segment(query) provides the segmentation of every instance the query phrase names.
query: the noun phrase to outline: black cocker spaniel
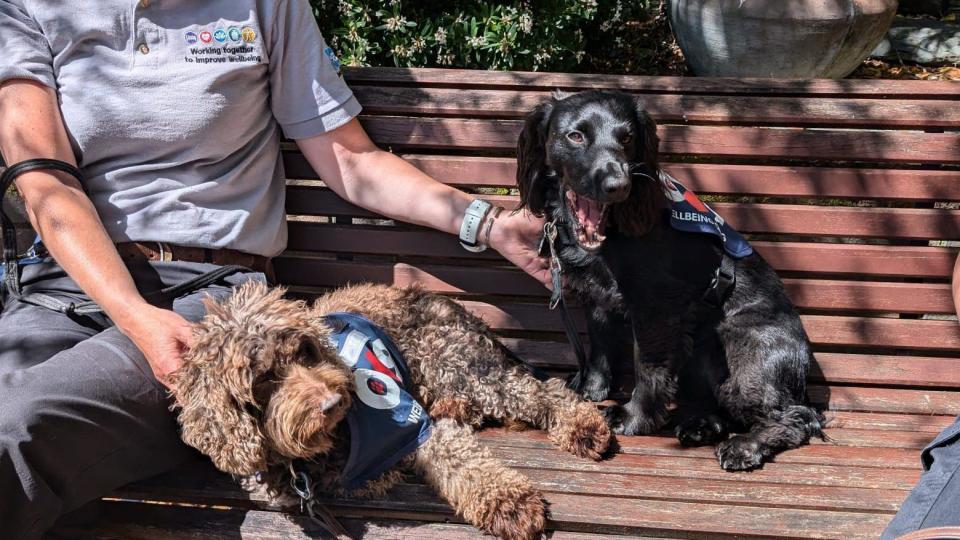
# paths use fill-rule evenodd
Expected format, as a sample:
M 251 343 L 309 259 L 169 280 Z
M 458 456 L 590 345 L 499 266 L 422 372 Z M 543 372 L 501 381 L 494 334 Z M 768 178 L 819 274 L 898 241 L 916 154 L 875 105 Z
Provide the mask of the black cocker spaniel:
M 611 384 L 611 364 L 628 361 L 633 364 L 637 382 L 628 403 L 608 409 L 608 418 L 617 433 L 631 435 L 657 432 L 674 420 L 677 438 L 686 446 L 718 444 L 715 452 L 724 470 L 755 469 L 775 453 L 805 444 L 811 436 L 823 437 L 824 417 L 806 402 L 806 378 L 812 359 L 810 343 L 797 313 L 774 270 L 756 253 L 725 261 L 724 247 L 717 235 L 679 230 L 671 226 L 669 178 L 659 169 L 656 125 L 635 97 L 619 92 L 590 91 L 572 95 L 557 94 L 528 114 L 519 140 L 517 178 L 523 207 L 556 223 L 558 234 L 555 244 L 566 280 L 565 290 L 575 296 L 586 310 L 591 348 L 586 366 L 570 381 L 573 387 L 595 402 L 607 398 Z M 718 293 L 716 279 L 722 264 L 732 278 Z

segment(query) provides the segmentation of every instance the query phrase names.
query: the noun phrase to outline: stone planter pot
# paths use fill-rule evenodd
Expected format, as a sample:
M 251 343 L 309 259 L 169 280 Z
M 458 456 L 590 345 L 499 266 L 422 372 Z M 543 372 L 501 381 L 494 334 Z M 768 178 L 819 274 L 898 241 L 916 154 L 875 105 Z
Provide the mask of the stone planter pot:
M 883 38 L 897 10 L 897 0 L 671 0 L 670 13 L 671 23 L 679 44 L 695 74 L 701 76 L 804 78 L 842 78 L 854 70 L 864 60 Z

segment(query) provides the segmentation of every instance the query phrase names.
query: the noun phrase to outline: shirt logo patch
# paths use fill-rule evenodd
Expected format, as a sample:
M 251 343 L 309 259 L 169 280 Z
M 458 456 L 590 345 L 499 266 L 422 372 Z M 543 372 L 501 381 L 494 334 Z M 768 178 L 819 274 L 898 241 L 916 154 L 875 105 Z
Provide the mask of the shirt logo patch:
M 204 30 L 199 35 L 200 39 L 203 43 L 208 44 L 212 41 L 213 38 L 212 34 L 208 31 Z
M 226 42 L 227 38 L 227 32 L 223 29 L 217 29 L 214 33 L 214 38 L 217 42 L 222 43 Z
M 251 43 L 255 41 L 257 37 L 257 33 L 253 28 L 249 27 L 244 27 L 241 32 L 241 36 L 244 42 Z
M 230 40 L 234 42 L 238 42 L 242 41 L 242 37 L 241 32 L 239 28 L 235 26 L 228 28 L 228 35 Z
M 184 34 L 185 40 L 188 45 L 195 45 L 198 41 L 198 36 L 195 32 L 189 31 Z
M 324 54 L 326 55 L 334 69 L 338 73 L 340 73 L 341 67 L 341 63 L 340 61 L 331 47 L 325 47 Z

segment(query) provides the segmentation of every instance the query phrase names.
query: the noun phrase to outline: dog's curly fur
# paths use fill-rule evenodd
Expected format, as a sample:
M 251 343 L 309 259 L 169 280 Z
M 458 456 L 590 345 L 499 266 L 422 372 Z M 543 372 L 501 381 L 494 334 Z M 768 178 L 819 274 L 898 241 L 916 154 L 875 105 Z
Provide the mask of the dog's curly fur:
M 282 289 L 271 289 L 259 283 L 244 284 L 223 302 L 208 301 L 208 314 L 195 330 L 195 341 L 173 381 L 184 441 L 211 457 L 218 469 L 243 477 L 259 473 L 274 496 L 288 494 L 288 463 L 302 459 L 321 490 L 338 490 L 337 477 L 350 451 L 344 418 L 351 401 L 352 376 L 330 345 L 324 315 L 335 311 L 362 314 L 387 332 L 407 360 L 411 379 L 409 389 L 424 406 L 435 423 L 429 440 L 402 464 L 418 470 L 464 519 L 485 531 L 504 538 L 525 539 L 539 537 L 545 526 L 545 502 L 525 476 L 505 466 L 482 447 L 474 432 L 486 419 L 504 422 L 519 421 L 545 430 L 557 446 L 578 456 L 599 460 L 608 448 L 612 434 L 599 411 L 555 379 L 541 382 L 515 361 L 481 321 L 452 300 L 414 288 L 402 289 L 376 285 L 359 285 L 336 290 L 317 299 L 314 304 L 284 299 Z M 396 467 L 352 495 L 381 495 L 403 478 L 403 467 Z
M 550 98 L 527 116 L 519 141 L 517 178 L 522 207 L 558 223 L 557 249 L 566 277 L 566 289 L 574 293 L 586 310 L 592 352 L 585 368 L 570 383 L 591 400 L 605 400 L 611 385 L 611 363 L 630 361 L 637 378 L 630 402 L 607 409 L 615 432 L 628 435 L 647 434 L 665 427 L 671 418 L 669 406 L 677 401 L 676 433 L 682 445 L 718 444 L 716 454 L 724 470 L 753 470 L 776 452 L 804 444 L 812 436 L 822 436 L 823 417 L 806 403 L 805 380 L 813 354 L 798 315 L 774 270 L 756 253 L 735 261 L 736 285 L 719 310 L 701 301 L 721 261 L 722 247 L 709 235 L 676 231 L 668 223 L 668 203 L 660 184 L 656 125 L 636 98 L 625 93 L 592 91 Z M 600 215 L 595 231 L 605 225 L 606 234 L 585 239 L 584 224 L 570 205 L 582 205 L 584 199 L 607 209 L 584 216 Z M 727 438 L 731 429 L 747 432 Z

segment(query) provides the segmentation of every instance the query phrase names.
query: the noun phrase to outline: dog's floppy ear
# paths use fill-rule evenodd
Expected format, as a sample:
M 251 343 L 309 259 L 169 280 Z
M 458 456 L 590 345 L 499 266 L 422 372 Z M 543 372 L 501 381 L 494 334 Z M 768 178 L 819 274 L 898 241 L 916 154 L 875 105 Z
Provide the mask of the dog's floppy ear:
M 634 159 L 643 163 L 646 169 L 645 173 L 657 179 L 659 172 L 659 138 L 657 134 L 657 125 L 647 111 L 644 102 L 638 98 L 634 98 L 634 107 L 637 125 L 640 131 L 639 135 L 640 139 L 637 146 L 637 154 Z
M 276 365 L 290 359 L 281 357 L 286 351 L 295 356 L 306 341 L 314 342 L 318 336 L 307 336 L 310 326 L 304 319 L 310 316 L 305 304 L 282 299 L 283 291 L 251 282 L 236 289 L 230 297 L 220 302 L 206 301 L 207 315 L 195 328 L 193 345 L 185 355 L 183 365 L 174 375 L 176 405 L 181 409 L 178 417 L 184 441 L 210 457 L 219 469 L 237 475 L 250 475 L 267 468 L 268 449 L 259 418 L 262 412 L 254 394 L 254 385 L 260 376 L 275 369 Z
M 520 194 L 520 204 L 518 209 L 526 208 L 532 213 L 539 216 L 543 214 L 546 202 L 549 172 L 546 163 L 546 140 L 550 116 L 557 98 L 554 97 L 538 106 L 527 115 L 518 141 L 517 152 L 517 183 Z
M 660 169 L 659 162 L 659 139 L 657 133 L 657 126 L 646 110 L 643 102 L 637 98 L 633 98 L 633 107 L 638 130 L 637 139 L 636 154 L 633 158 L 634 162 L 642 163 L 642 167 L 632 169 L 633 181 L 629 198 L 625 202 L 612 206 L 612 218 L 618 229 L 627 236 L 642 236 L 648 233 L 655 224 L 662 210 L 666 205 L 659 178 Z

